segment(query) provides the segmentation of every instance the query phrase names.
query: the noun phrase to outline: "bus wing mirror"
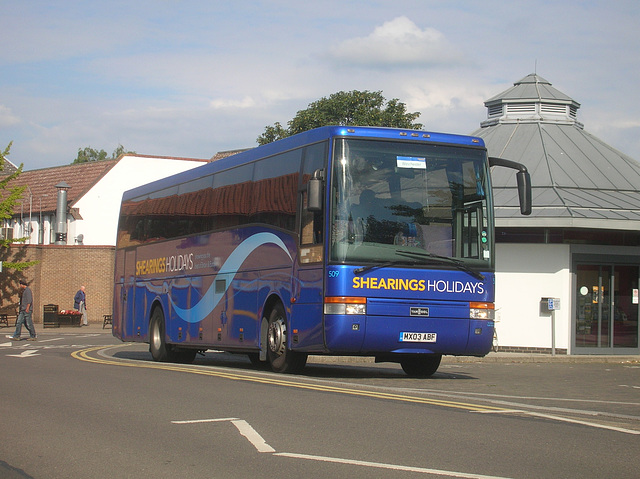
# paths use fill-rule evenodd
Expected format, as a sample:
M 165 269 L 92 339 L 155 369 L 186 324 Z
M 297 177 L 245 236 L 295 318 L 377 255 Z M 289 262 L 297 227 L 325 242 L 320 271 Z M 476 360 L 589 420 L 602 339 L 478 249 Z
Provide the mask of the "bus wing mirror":
M 323 170 L 319 169 L 314 172 L 314 173 L 307 184 L 307 210 L 311 212 L 322 211 L 323 201 Z
M 523 164 L 513 161 L 501 158 L 493 157 L 489 157 L 489 167 L 498 166 L 519 170 L 516 176 L 521 215 L 530 215 L 532 211 L 532 203 L 531 182 L 530 175 L 527 169 Z
M 520 171 L 516 174 L 520 205 L 521 215 L 530 215 L 532 211 L 532 200 L 531 181 L 529 172 L 525 170 L 526 171 Z

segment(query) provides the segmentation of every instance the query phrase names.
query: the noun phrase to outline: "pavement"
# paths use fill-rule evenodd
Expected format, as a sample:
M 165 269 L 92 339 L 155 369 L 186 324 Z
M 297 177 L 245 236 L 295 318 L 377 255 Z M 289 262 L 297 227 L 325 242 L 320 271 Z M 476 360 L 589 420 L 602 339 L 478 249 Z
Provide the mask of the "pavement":
M 602 363 L 631 364 L 640 364 L 640 354 L 636 355 L 557 355 L 538 353 L 521 353 L 499 352 L 491 352 L 483 357 L 461 356 L 443 356 L 441 364 L 468 363 L 584 363 Z M 373 363 L 375 359 L 371 357 L 343 356 L 309 356 L 308 363 L 334 363 L 338 362 L 351 363 Z
M 640 354 L 630 355 L 576 355 L 535 353 L 497 352 L 491 352 L 483 357 L 451 356 L 443 356 L 442 364 L 453 363 L 568 363 L 597 363 L 640 364 Z M 103 328 L 103 323 L 99 322 L 80 327 L 74 326 L 63 326 L 59 328 L 43 328 L 42 323 L 36 323 L 34 326 L 39 337 L 59 334 L 63 332 L 67 334 L 79 333 L 77 334 L 96 333 L 112 336 L 112 332 L 110 324 Z M 308 363 L 373 363 L 374 359 L 370 357 L 348 356 L 325 356 L 313 355 L 308 358 Z M 0 328 L 0 338 L 13 334 L 15 326 L 2 326 Z M 28 339 L 28 332 L 23 327 L 22 340 Z M 113 341 L 118 341 L 115 337 Z
M 574 355 L 560 354 L 525 353 L 495 352 L 491 352 L 483 358 L 447 356 L 443 357 L 443 363 L 467 363 L 474 362 L 497 363 L 615 363 L 620 364 L 625 363 L 636 364 L 640 364 L 640 354 L 636 355 L 600 355 L 594 354 L 588 355 L 584 354 Z
M 62 332 L 71 334 L 76 333 L 80 334 L 93 333 L 102 333 L 111 336 L 112 332 L 111 325 L 107 325 L 103 330 L 103 322 L 98 323 L 91 323 L 86 326 L 72 326 L 50 327 L 44 328 L 42 323 L 35 323 L 34 325 L 38 339 L 42 336 L 47 336 L 59 334 Z M 7 327 L 3 323 L 0 327 L 0 338 L 4 339 L 8 336 L 12 336 L 15 330 L 15 323 Z M 21 334 L 21 338 L 24 342 L 29 336 L 29 333 L 24 325 Z

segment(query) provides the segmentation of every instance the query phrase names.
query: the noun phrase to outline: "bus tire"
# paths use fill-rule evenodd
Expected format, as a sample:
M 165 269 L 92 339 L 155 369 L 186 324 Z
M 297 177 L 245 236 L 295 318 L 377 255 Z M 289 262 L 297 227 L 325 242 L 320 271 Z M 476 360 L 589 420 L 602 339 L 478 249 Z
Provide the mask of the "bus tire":
M 401 367 L 408 376 L 418 378 L 427 378 L 432 376 L 437 370 L 440 364 L 443 355 L 433 354 L 426 355 L 416 355 L 400 360 Z
M 154 309 L 151 317 L 149 329 L 149 350 L 154 360 L 160 362 L 165 362 L 169 361 L 169 357 L 165 337 L 165 331 L 164 316 L 160 307 Z
M 306 364 L 307 355 L 305 354 L 293 351 L 287 348 L 287 325 L 286 316 L 282 304 L 278 302 L 274 306 L 270 313 L 268 321 L 267 343 L 267 352 L 268 360 L 274 372 L 283 373 L 296 373 L 301 371 Z
M 198 350 L 187 349 L 177 350 L 172 347 L 174 346 L 166 344 L 165 326 L 164 315 L 161 308 L 158 307 L 154 309 L 150 322 L 149 333 L 149 350 L 154 360 L 160 362 L 193 363 Z

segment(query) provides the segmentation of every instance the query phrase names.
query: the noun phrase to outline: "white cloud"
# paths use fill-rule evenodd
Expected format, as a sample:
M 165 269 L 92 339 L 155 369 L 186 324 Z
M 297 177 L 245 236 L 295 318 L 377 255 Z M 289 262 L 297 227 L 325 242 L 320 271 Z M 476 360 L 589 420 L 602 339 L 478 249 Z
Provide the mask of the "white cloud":
M 12 110 L 4 105 L 0 105 L 0 127 L 7 128 L 18 124 L 21 122 L 20 118 L 13 114 Z
M 435 109 L 461 107 L 467 108 L 472 107 L 482 106 L 484 101 L 488 98 L 486 92 L 476 91 L 464 82 L 442 81 L 435 81 L 412 86 L 407 88 L 408 96 L 404 99 L 408 106 L 412 109 L 427 111 L 431 109 Z
M 241 109 L 252 108 L 256 106 L 256 100 L 250 96 L 246 96 L 241 99 L 230 99 L 220 98 L 212 100 L 210 104 L 212 108 L 216 109 L 239 108 Z
M 462 61 L 462 55 L 445 37 L 439 30 L 432 28 L 420 29 L 415 23 L 405 16 L 400 16 L 377 27 L 370 35 L 346 40 L 330 50 L 330 54 L 338 61 L 354 65 L 373 67 L 405 66 L 414 67 L 424 67 L 432 65 L 457 64 Z
M 623 129 L 640 128 L 640 120 L 636 118 L 623 118 L 612 122 L 612 126 L 619 129 Z

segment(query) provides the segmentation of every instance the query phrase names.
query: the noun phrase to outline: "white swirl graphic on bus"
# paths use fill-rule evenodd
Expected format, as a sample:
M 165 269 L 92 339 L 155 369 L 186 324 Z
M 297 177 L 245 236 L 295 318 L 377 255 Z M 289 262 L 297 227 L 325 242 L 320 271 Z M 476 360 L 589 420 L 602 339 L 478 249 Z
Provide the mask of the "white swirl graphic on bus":
M 290 259 L 293 260 L 285 244 L 279 237 L 272 233 L 263 232 L 253 235 L 242 242 L 229 256 L 223 265 L 209 288 L 198 303 L 191 308 L 186 309 L 180 307 L 171 299 L 171 304 L 174 312 L 183 320 L 190 323 L 196 323 L 201 321 L 209 314 L 210 314 L 224 296 L 239 268 L 250 254 L 260 246 L 271 243 L 276 245 L 286 252 Z M 225 287 L 224 291 L 216 292 L 215 289 L 216 280 L 225 279 Z

